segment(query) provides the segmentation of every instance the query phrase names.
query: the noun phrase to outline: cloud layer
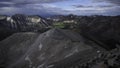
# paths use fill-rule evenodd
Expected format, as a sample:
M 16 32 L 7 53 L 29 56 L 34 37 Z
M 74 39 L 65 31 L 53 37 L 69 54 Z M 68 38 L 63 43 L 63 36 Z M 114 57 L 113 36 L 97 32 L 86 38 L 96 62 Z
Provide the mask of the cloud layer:
M 71 14 L 82 15 L 120 15 L 120 0 L 83 0 L 85 1 L 81 0 L 0 0 L 0 14 L 6 14 L 10 15 L 19 13 L 24 14 L 29 14 L 33 15 L 31 14 L 46 15 L 50 15 L 63 14 L 66 15 L 64 14 L 69 14 L 73 13 Z
M 120 7 L 120 0 L 93 0 L 96 2 L 107 2 L 112 3 L 116 5 L 119 5 Z

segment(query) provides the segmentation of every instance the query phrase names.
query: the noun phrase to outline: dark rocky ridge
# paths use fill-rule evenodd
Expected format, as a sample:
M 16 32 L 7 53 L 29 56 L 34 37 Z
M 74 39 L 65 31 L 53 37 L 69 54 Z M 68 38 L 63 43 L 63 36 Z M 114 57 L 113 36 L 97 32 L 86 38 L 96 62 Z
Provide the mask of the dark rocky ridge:
M 120 31 L 120 26 L 119 28 L 120 22 L 120 16 L 112 17 L 96 16 L 98 17 L 85 17 L 84 19 L 84 17 L 80 19 L 79 20 L 80 24 L 79 22 L 79 27 L 81 31 L 81 35 L 82 34 L 88 37 L 91 37 L 102 42 L 105 42 L 103 43 L 110 46 L 102 46 L 106 48 L 106 49 L 110 49 L 115 48 L 115 45 L 120 43 L 120 33 L 119 35 Z
M 90 40 L 95 40 L 95 41 L 97 40 L 105 44 L 105 46 L 102 46 L 105 48 L 109 50 L 110 49 L 115 48 L 116 43 L 117 44 L 120 44 L 120 26 L 119 28 L 120 22 L 120 16 L 79 16 L 74 15 L 70 15 L 66 16 L 59 16 L 57 17 L 59 20 L 61 22 L 73 20 L 73 21 L 77 23 L 76 24 L 71 26 L 76 26 L 72 29 L 74 29 L 81 34 L 87 38 L 92 39 Z
M 0 42 L 0 51 L 1 49 L 2 53 L 0 53 L 5 55 L 0 55 L 0 59 L 6 59 L 0 64 L 4 63 L 7 68 L 32 68 L 30 67 L 39 68 L 48 68 L 46 67 L 53 68 L 59 68 L 68 67 L 79 61 L 79 62 L 84 63 L 91 59 L 98 54 L 97 51 L 103 52 L 106 51 L 106 50 L 100 47 L 96 44 L 92 42 L 91 41 L 84 38 L 78 34 L 74 32 L 68 30 L 56 29 L 52 29 L 46 32 L 41 34 L 37 33 L 19 33 L 15 34 L 4 40 Z M 4 56 L 6 57 L 3 57 Z

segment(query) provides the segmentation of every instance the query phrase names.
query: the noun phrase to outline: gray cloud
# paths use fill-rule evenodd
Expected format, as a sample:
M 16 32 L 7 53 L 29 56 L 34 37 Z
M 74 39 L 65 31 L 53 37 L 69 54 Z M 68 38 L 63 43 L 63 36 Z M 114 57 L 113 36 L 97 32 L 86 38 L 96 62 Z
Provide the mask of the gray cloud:
M 114 5 L 101 5 L 96 7 L 107 8 L 111 8 L 116 6 Z
M 0 7 L 8 7 L 14 5 L 16 3 L 10 2 L 0 2 Z
M 92 7 L 94 6 L 90 6 L 78 5 L 72 5 L 73 7 L 80 8 L 85 8 Z
M 115 5 L 99 5 L 93 6 L 89 5 L 91 6 L 79 5 L 72 5 L 73 7 L 78 8 L 108 8 L 115 7 Z
M 0 4 L 0 7 L 5 7 L 6 6 L 7 7 L 11 5 L 6 4 Z
M 1 2 L 13 2 L 17 4 L 28 4 L 33 3 L 31 4 L 36 3 L 50 3 L 63 1 L 68 1 L 66 0 L 1 0 Z
M 80 4 L 76 5 L 72 5 L 76 10 L 76 14 L 78 12 L 82 15 L 86 14 L 87 15 L 120 15 L 120 11 L 119 13 L 120 9 L 120 6 L 115 3 L 114 4 L 112 3 L 110 4 L 105 4 L 101 5 L 103 4 L 90 5 L 78 5 Z M 100 2 L 96 1 L 99 3 L 102 2 L 103 3 L 103 1 L 101 0 L 98 1 Z
M 61 12 L 65 12 L 63 9 L 55 7 L 55 6 L 48 4 L 28 4 L 20 5 L 21 4 L 14 6 L 8 6 L 4 7 L 6 6 L 0 8 L 0 10 L 3 10 L 1 11 L 0 12 L 0 14 L 5 14 L 9 15 L 10 13 L 10 15 L 17 14 L 27 14 L 31 15 L 35 14 L 44 15 L 49 15 L 62 14 Z
M 66 0 L 0 0 L 0 7 L 14 6 L 19 6 L 23 5 L 23 6 L 27 4 L 36 4 L 49 3 L 59 2 L 64 1 L 68 1 Z
M 119 14 L 120 16 L 120 14 L 119 10 L 120 12 L 119 6 L 120 0 L 93 0 L 99 3 L 100 2 L 101 2 L 105 1 L 113 4 L 108 5 L 95 5 L 97 6 L 91 5 L 71 5 L 74 7 L 67 10 L 67 7 L 66 9 L 62 8 L 64 9 L 55 6 L 51 4 L 55 2 L 68 1 L 69 4 L 69 0 L 0 0 L 0 14 L 15 14 L 17 13 L 26 14 L 49 14 L 47 15 L 52 14 L 70 14 L 70 13 L 79 15 L 83 15 L 98 14 L 105 14 L 103 15 L 107 14 L 110 15 L 114 14 L 112 15 Z
M 107 2 L 118 5 L 120 6 L 120 0 L 92 0 L 95 2 Z

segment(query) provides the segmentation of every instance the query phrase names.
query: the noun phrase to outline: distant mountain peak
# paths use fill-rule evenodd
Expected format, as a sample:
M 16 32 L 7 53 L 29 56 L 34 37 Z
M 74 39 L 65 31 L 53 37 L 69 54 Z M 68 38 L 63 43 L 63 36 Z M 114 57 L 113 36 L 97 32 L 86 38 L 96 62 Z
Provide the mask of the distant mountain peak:
M 48 21 L 44 18 L 38 15 L 28 15 L 20 14 L 16 14 L 12 16 L 0 16 L 1 19 L 0 20 L 5 20 L 0 22 L 2 25 L 5 21 L 5 24 L 4 25 L 9 28 L 14 30 L 23 31 L 30 31 L 39 30 L 41 28 L 45 28 L 49 26 L 50 26 L 50 22 Z

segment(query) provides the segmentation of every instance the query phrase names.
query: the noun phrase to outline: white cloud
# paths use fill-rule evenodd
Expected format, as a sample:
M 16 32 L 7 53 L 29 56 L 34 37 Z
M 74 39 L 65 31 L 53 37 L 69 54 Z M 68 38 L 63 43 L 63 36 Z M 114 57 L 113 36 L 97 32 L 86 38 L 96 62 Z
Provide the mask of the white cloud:
M 55 5 L 51 4 L 44 3 L 46 4 L 41 4 L 43 7 L 48 8 L 59 8 Z
M 7 15 L 5 14 L 9 15 L 13 14 L 11 15 L 16 14 L 27 12 L 24 10 L 24 8 L 10 7 L 1 7 L 0 10 L 3 10 L 1 11 L 0 12 L 0 14 L 4 14 Z

